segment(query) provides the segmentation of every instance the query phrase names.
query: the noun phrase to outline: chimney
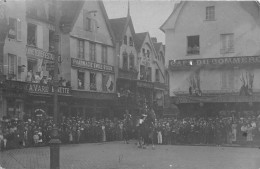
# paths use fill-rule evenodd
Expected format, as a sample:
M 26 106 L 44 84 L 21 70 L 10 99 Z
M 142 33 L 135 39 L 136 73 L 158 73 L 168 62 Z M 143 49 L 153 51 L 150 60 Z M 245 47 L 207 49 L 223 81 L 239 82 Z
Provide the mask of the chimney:
M 157 38 L 156 37 L 152 37 L 151 39 L 153 43 L 157 43 Z

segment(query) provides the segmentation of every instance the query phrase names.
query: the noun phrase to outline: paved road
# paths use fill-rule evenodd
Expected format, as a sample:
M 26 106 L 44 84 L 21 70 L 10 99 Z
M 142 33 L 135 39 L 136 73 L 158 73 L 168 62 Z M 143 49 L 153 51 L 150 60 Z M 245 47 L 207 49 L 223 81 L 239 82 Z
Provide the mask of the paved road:
M 61 161 L 61 169 L 260 169 L 260 149 L 254 148 L 249 148 L 227 147 L 222 148 L 202 146 L 169 146 L 163 145 L 157 146 L 155 150 L 150 147 L 147 149 L 139 149 L 132 143 L 127 145 L 120 142 L 111 142 L 113 143 L 95 144 L 87 144 L 65 145 L 61 147 L 60 155 Z M 0 154 L 0 165 L 6 169 L 49 169 L 49 147 L 41 147 L 39 148 L 32 148 L 13 150 L 2 152 Z

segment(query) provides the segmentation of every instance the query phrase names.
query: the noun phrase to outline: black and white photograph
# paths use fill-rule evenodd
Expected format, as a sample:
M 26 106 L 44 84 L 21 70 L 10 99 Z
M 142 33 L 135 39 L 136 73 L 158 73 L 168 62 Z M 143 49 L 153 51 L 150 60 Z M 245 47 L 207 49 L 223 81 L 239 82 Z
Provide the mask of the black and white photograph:
M 0 0 L 0 169 L 260 169 L 260 0 L 224 0 L 220 1 L 214 0 L 94 0 Z

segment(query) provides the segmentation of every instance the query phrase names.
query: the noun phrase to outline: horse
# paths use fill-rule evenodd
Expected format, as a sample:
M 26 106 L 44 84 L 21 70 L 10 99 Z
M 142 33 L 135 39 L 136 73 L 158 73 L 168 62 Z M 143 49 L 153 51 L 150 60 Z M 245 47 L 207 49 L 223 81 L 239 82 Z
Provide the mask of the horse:
M 151 142 L 153 149 L 154 147 L 154 143 L 155 125 L 155 115 L 153 109 L 146 114 L 146 115 L 144 114 L 138 121 L 137 127 L 138 135 L 138 147 L 141 148 L 146 148 Z

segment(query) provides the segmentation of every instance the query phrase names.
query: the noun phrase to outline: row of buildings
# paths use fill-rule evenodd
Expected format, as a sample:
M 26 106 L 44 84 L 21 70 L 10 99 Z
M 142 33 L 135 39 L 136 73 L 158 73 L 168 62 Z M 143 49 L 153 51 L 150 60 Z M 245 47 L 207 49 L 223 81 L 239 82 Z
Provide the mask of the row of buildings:
M 178 107 L 183 114 L 188 114 L 193 115 L 198 113 L 215 115 L 219 112 L 225 113 L 243 112 L 247 113 L 254 112 L 259 114 L 260 90 L 260 6 L 258 1 L 203 1 L 199 2 L 191 1 L 183 1 L 175 5 L 172 13 L 160 28 L 165 34 L 166 40 L 165 42 L 166 48 L 165 52 L 166 62 L 169 74 L 169 88 L 170 102 Z
M 1 48 L 0 53 L 1 81 L 0 116 L 20 117 L 25 114 L 36 115 L 43 112 L 52 115 L 53 109 L 54 50 L 58 50 L 58 72 L 59 84 L 58 95 L 59 103 L 58 107 L 60 115 L 77 115 L 85 117 L 105 117 L 120 116 L 124 110 L 128 109 L 133 112 L 137 112 L 144 104 L 153 105 L 158 111 L 163 109 L 167 92 L 167 77 L 165 67 L 165 48 L 163 44 L 150 36 L 148 32 L 136 33 L 131 18 L 129 6 L 127 16 L 123 18 L 109 19 L 102 1 L 57 1 L 29 0 L 27 1 L 13 1 L 1 2 L 0 34 Z

